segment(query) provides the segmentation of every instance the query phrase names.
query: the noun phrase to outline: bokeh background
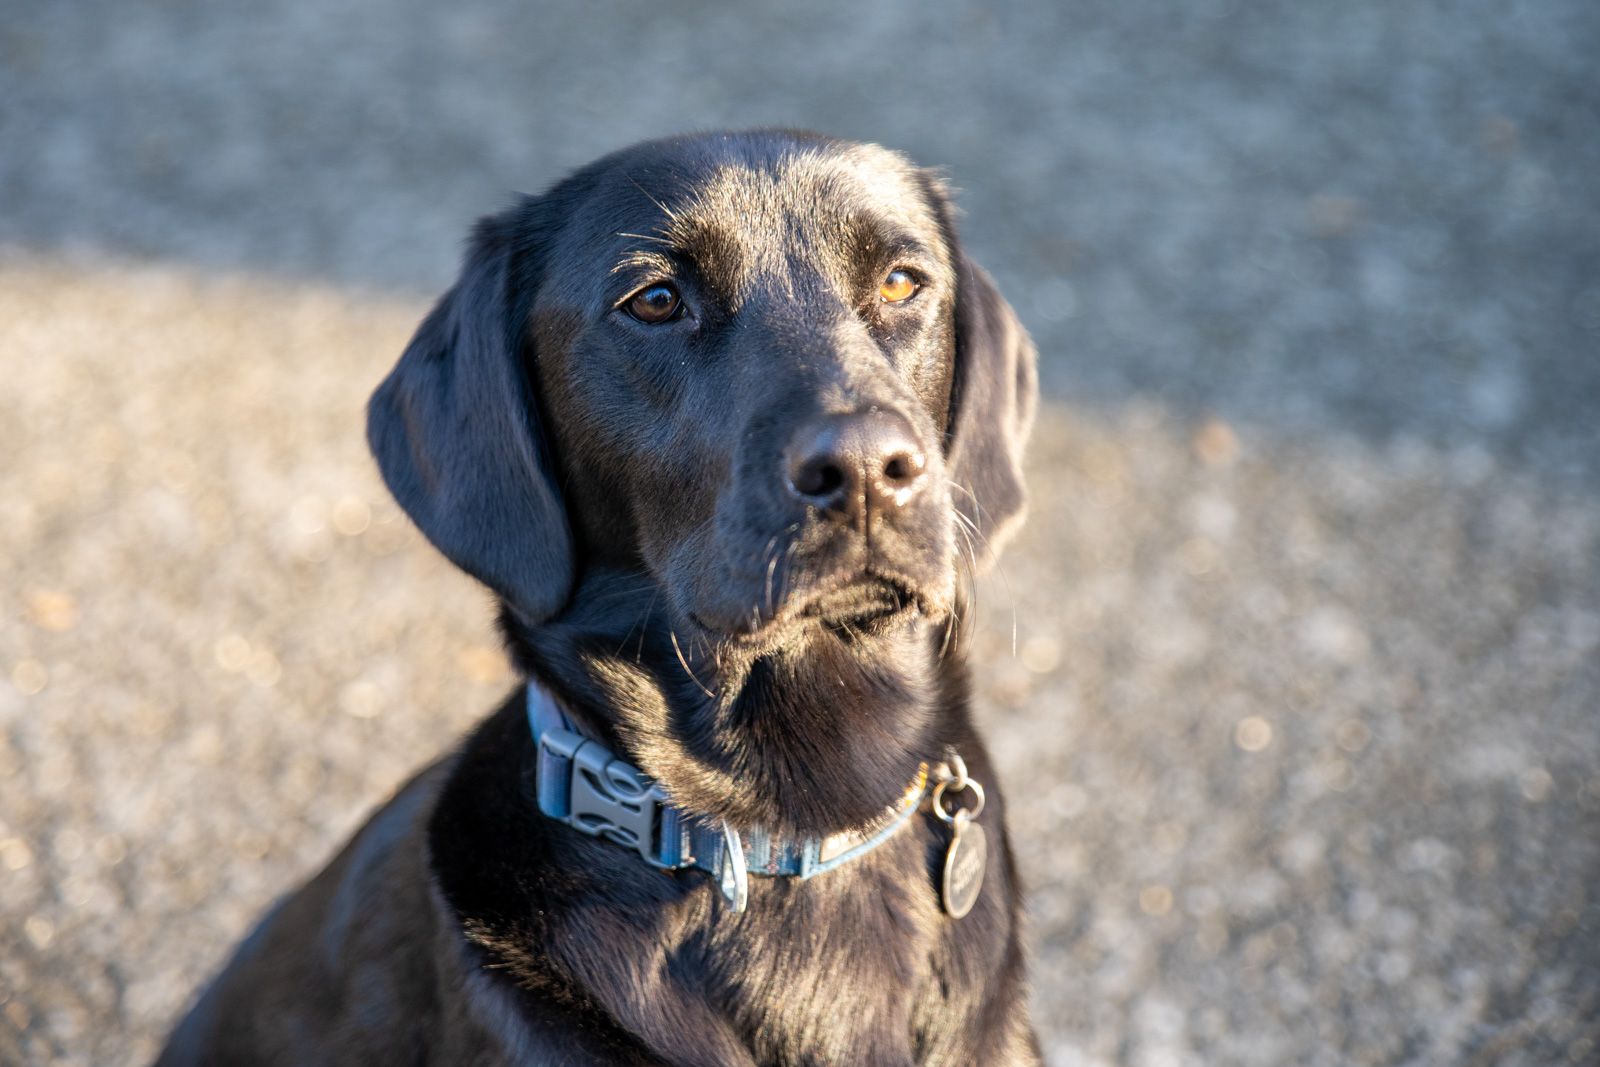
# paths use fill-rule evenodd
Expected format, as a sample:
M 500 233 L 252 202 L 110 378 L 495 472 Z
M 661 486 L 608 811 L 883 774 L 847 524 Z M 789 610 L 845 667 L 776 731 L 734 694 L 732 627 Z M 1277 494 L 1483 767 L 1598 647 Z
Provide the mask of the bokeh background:
M 266 903 L 310 873 L 410 769 L 449 745 L 511 685 L 483 593 L 436 558 L 387 499 L 364 452 L 362 405 L 434 295 L 450 282 L 469 221 L 605 151 L 654 134 L 726 125 L 794 124 L 901 147 L 960 187 L 966 237 L 1038 339 L 1046 396 L 1032 457 L 1032 525 L 984 592 L 976 652 L 986 726 L 1004 773 L 1031 900 L 1035 1016 L 1052 1065 L 1600 1063 L 1600 7 L 1587 0 L 1253 4 L 1235 0 L 661 4 L 272 0 L 250 3 L 0 2 L 0 1063 L 138 1064 Z

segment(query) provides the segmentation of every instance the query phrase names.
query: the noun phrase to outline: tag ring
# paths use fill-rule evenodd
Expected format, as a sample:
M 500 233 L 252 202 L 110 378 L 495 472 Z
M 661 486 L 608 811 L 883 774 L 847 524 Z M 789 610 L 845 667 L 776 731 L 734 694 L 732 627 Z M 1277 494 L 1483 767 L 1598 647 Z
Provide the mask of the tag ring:
M 969 819 L 976 819 L 983 810 L 986 802 L 985 791 L 979 782 L 969 778 L 957 785 L 958 779 L 950 778 L 939 782 L 934 788 L 931 799 L 931 805 L 934 815 L 946 824 L 953 824 L 958 814 L 965 813 Z M 956 812 L 947 812 L 941 803 L 947 787 L 955 784 L 958 792 L 970 787 L 975 793 L 977 800 L 976 805 L 969 809 L 960 809 Z

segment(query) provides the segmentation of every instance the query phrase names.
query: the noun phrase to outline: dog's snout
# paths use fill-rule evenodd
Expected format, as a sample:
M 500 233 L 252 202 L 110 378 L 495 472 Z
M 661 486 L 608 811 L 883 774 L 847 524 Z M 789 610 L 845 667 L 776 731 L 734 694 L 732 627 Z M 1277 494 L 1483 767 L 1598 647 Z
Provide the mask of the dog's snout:
M 868 510 L 882 513 L 896 511 L 910 502 L 923 487 L 926 455 L 910 425 L 901 416 L 878 410 L 854 414 L 828 416 L 807 424 L 796 433 L 787 454 L 787 484 L 792 493 L 807 504 L 851 522 L 859 521 Z

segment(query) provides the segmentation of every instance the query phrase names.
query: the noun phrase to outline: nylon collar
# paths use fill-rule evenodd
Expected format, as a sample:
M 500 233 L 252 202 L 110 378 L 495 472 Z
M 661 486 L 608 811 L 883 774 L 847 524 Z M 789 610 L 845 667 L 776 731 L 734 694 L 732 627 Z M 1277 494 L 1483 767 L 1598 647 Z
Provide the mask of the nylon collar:
M 580 733 L 549 692 L 532 680 L 527 684 L 526 711 L 537 752 L 536 788 L 538 808 L 545 815 L 586 834 L 634 849 L 647 865 L 666 870 L 697 869 L 710 873 L 735 913 L 746 909 L 749 875 L 808 879 L 864 855 L 892 837 L 914 814 L 928 790 L 928 772 L 925 764 L 903 795 L 881 818 L 861 830 L 819 837 L 788 836 L 753 827 L 742 834 L 726 823 L 693 816 L 673 804 L 662 786 L 594 740 Z

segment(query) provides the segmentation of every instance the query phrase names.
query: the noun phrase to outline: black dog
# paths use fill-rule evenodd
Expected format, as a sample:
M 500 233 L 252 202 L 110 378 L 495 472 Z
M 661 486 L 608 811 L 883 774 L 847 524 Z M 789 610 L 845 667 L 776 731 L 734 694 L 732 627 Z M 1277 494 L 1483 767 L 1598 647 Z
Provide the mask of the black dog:
M 651 142 L 606 158 L 477 227 L 459 280 L 428 317 L 369 407 L 369 439 L 390 490 L 436 547 L 498 594 L 508 648 L 532 682 L 487 719 L 455 754 L 421 773 L 310 883 L 275 908 L 174 1034 L 165 1063 L 1036 1064 L 1039 1056 L 1026 1012 L 1017 884 L 991 763 L 971 724 L 962 635 L 969 575 L 1000 546 L 1023 510 L 1019 460 L 1035 397 L 1033 346 L 987 276 L 960 253 L 941 183 L 890 151 L 803 134 L 758 131 Z

